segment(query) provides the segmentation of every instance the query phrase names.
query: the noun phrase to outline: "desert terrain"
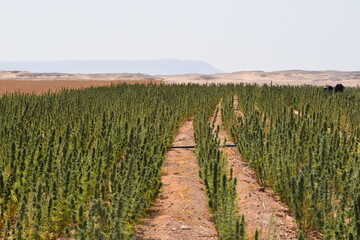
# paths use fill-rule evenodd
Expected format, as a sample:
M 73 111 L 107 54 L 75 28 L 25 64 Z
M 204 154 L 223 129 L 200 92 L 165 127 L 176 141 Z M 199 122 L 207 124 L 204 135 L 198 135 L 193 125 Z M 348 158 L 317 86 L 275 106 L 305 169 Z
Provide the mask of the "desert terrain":
M 131 80 L 125 81 L 127 80 L 109 81 L 89 81 L 85 80 L 81 81 L 71 81 L 73 80 L 65 81 L 64 80 L 50 81 L 46 80 L 42 81 L 31 81 L 21 80 L 17 81 L 11 80 L 0 80 L 0 94 L 17 92 L 24 93 L 31 93 L 40 94 L 44 92 L 55 92 L 64 89 L 78 89 L 92 87 L 104 86 L 108 86 L 114 84 L 119 84 L 123 83 L 134 84 L 161 83 L 161 81 L 137 80 Z
M 113 84 L 127 83 L 132 84 L 141 84 L 154 83 L 158 84 L 162 82 L 160 78 L 150 76 L 141 74 L 78 74 L 36 73 L 13 71 L 0 71 L 0 94 L 17 92 L 26 93 L 31 93 L 40 94 L 44 92 L 50 91 L 52 92 L 60 90 L 64 88 L 71 89 L 75 89 L 99 86 L 107 86 Z
M 170 75 L 158 75 L 154 76 L 143 74 L 113 73 L 114 74 L 75 74 L 53 73 L 35 73 L 24 71 L 0 71 L 0 93 L 13 92 L 18 91 L 26 93 L 38 93 L 45 92 L 49 90 L 54 91 L 64 88 L 81 88 L 93 86 L 102 86 L 125 82 L 130 83 L 158 83 L 175 84 L 188 83 L 207 84 L 214 83 L 219 84 L 236 83 L 253 84 L 255 83 L 261 85 L 265 84 L 284 85 L 309 85 L 320 86 L 342 84 L 346 87 L 357 87 L 360 83 L 360 71 L 349 72 L 339 71 L 314 71 L 292 70 L 269 72 L 259 71 L 246 71 L 230 73 L 208 74 L 210 75 L 198 74 Z
M 223 73 L 208 75 L 196 74 L 192 74 L 172 76 L 158 76 L 168 83 L 197 83 L 201 84 L 212 83 L 218 83 L 222 84 L 231 83 L 241 83 L 250 84 L 255 83 L 260 85 L 265 84 L 286 85 L 313 85 L 318 86 L 331 85 L 333 86 L 340 83 L 346 86 L 357 87 L 360 83 L 360 71 L 353 72 L 333 71 L 314 71 L 292 70 L 286 70 L 284 71 L 267 72 L 261 71 L 245 71 L 230 73 Z

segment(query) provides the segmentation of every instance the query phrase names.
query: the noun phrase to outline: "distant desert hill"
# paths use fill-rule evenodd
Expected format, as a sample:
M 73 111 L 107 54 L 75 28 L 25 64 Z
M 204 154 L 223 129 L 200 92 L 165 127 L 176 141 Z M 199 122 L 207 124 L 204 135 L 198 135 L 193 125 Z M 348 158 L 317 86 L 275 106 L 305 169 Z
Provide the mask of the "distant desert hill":
M 29 62 L 0 62 L 0 69 L 10 71 L 26 71 L 46 73 L 80 73 L 84 74 L 107 73 L 140 73 L 154 75 L 175 75 L 193 73 L 210 74 L 223 72 L 203 61 L 196 61 L 172 59 L 165 59 L 163 60 L 101 60 L 79 61 L 51 61 Z
M 36 73 L 25 71 L 0 71 L 0 80 L 11 80 L 34 81 L 149 81 L 162 80 L 162 78 L 144 74 L 117 73 L 111 74 L 81 74 L 59 73 Z
M 37 73 L 18 71 L 0 71 L 0 80 L 39 80 L 58 80 L 69 81 L 73 80 L 88 81 L 96 80 L 97 81 L 135 81 L 139 80 L 144 81 L 161 81 L 168 84 L 177 83 L 193 83 L 204 84 L 209 83 L 224 84 L 229 83 L 260 84 L 289 85 L 310 85 L 321 86 L 330 85 L 334 86 L 340 83 L 347 87 L 353 87 L 360 86 L 360 71 L 347 72 L 341 71 L 314 71 L 292 70 L 286 70 L 284 71 L 269 72 L 257 71 L 248 71 L 229 73 L 207 74 L 193 74 L 171 75 L 158 75 L 136 74 L 125 73 L 103 74 L 80 74 L 58 73 Z
M 229 83 L 262 84 L 291 85 L 310 85 L 321 86 L 330 85 L 334 86 L 340 83 L 346 86 L 351 86 L 353 87 L 360 86 L 360 71 L 344 72 L 346 71 L 315 71 L 293 70 L 285 70 L 283 71 L 266 72 L 262 71 L 245 71 L 230 73 L 224 73 L 208 75 L 200 74 L 192 74 L 172 76 L 160 76 L 168 83 L 187 83 L 189 82 L 202 84 L 207 83 L 213 83 L 224 84 Z

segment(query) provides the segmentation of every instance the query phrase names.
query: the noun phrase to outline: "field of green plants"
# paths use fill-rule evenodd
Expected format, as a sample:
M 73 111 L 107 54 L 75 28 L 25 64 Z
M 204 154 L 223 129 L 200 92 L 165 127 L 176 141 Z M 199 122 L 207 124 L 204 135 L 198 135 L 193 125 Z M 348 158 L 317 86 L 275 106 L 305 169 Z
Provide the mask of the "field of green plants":
M 336 94 L 325 92 L 322 89 L 311 87 L 234 86 L 233 93 L 239 97 L 239 110 L 244 113 L 244 117 L 234 116 L 233 95 L 228 95 L 224 100 L 223 122 L 229 130 L 238 147 L 239 151 L 244 158 L 256 172 L 260 182 L 270 186 L 290 208 L 303 232 L 317 231 L 322 233 L 325 239 L 360 239 L 360 111 L 360 93 L 359 88 L 349 89 L 345 92 Z
M 246 218 L 236 206 L 237 198 L 235 188 L 238 180 L 226 172 L 226 160 L 219 148 L 218 131 L 208 119 L 222 98 L 222 122 L 235 142 L 240 153 L 256 173 L 259 182 L 272 188 L 290 208 L 300 228 L 299 239 L 306 239 L 308 233 L 316 232 L 325 239 L 360 239 L 360 88 L 348 88 L 342 93 L 324 92 L 321 88 L 309 87 L 239 85 L 216 86 L 184 85 L 133 85 L 121 84 L 115 86 L 91 88 L 79 90 L 65 90 L 52 94 L 34 95 L 15 93 L 0 96 L 0 239 L 55 239 L 72 237 L 83 240 L 134 239 L 135 225 L 146 216 L 146 212 L 158 196 L 161 188 L 161 168 L 178 127 L 187 118 L 194 117 L 194 132 L 196 143 L 196 154 L 200 168 L 199 175 L 203 182 L 208 199 L 208 205 L 220 239 L 246 239 Z M 234 108 L 234 96 L 239 98 L 238 110 Z M 234 111 L 241 111 L 243 116 L 236 115 Z

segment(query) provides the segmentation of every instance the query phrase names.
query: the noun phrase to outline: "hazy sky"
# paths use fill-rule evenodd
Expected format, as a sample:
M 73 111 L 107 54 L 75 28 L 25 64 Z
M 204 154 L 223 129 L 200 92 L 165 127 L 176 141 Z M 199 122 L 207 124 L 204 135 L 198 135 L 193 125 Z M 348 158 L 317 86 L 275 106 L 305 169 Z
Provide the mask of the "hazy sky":
M 253 70 L 316 69 L 360 70 L 360 0 L 125 0 L 1 0 L 0 5 L 0 61 L 39 60 L 76 60 L 107 59 L 120 60 L 173 58 L 206 61 L 218 68 L 227 71 Z

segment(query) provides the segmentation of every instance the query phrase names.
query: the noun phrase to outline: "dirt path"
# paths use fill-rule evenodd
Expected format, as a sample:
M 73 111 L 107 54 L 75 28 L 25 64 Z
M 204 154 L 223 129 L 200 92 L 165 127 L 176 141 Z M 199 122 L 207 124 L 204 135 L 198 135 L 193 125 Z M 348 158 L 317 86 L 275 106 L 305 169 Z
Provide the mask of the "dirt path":
M 297 227 L 294 219 L 291 215 L 287 207 L 278 198 L 271 189 L 262 187 L 258 183 L 254 174 L 248 166 L 248 164 L 242 160 L 240 155 L 236 148 L 221 148 L 227 159 L 229 173 L 231 167 L 233 170 L 233 176 L 237 178 L 238 181 L 236 190 L 239 198 L 238 203 L 239 213 L 245 215 L 246 229 L 249 239 L 253 239 L 256 229 L 261 230 L 262 239 L 283 239 L 285 240 L 296 239 L 297 233 Z M 219 137 L 222 144 L 226 138 L 226 144 L 234 144 L 225 130 L 220 127 Z M 220 125 L 221 127 L 221 109 L 216 116 L 215 126 Z M 238 106 L 237 98 L 234 98 L 234 108 L 237 110 Z M 236 114 L 242 115 L 241 111 Z M 217 107 L 221 107 L 221 102 Z
M 217 233 L 214 225 L 211 219 L 207 205 L 206 195 L 204 191 L 204 187 L 199 177 L 199 169 L 194 151 L 190 149 L 172 149 L 166 155 L 166 159 L 163 168 L 162 182 L 163 186 L 162 191 L 159 198 L 151 209 L 149 216 L 137 227 L 136 238 L 141 239 L 153 240 L 158 239 L 185 240 L 200 239 L 204 240 L 211 239 L 216 240 Z M 188 119 L 179 129 L 175 138 L 173 144 L 178 146 L 187 145 L 195 145 L 192 119 Z

